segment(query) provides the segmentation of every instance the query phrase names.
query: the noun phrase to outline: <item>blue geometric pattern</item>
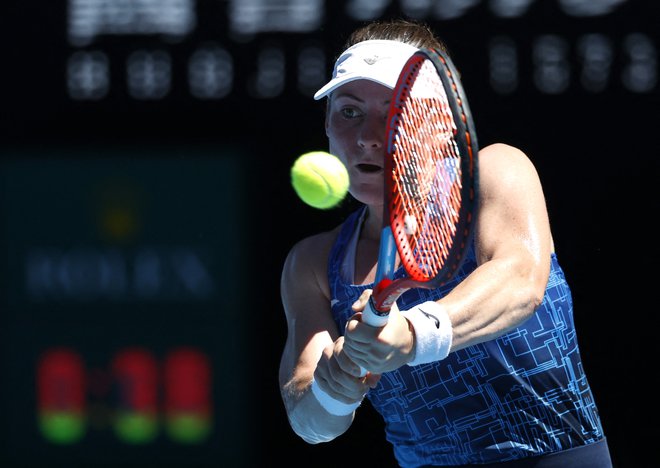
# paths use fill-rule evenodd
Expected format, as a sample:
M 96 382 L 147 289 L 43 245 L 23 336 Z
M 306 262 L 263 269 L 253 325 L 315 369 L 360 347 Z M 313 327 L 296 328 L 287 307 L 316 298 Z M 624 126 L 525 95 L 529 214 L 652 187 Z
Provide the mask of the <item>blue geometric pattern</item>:
M 387 440 L 393 444 L 396 458 L 403 468 L 437 463 L 449 464 L 491 463 L 539 455 L 593 443 L 604 437 L 597 408 L 581 362 L 574 323 L 571 292 L 556 257 L 553 253 L 551 271 L 543 302 L 534 315 L 515 329 L 496 339 L 453 352 L 444 360 L 412 367 L 405 366 L 383 375 L 377 387 L 369 392 L 368 399 L 385 420 Z M 330 255 L 329 274 L 334 319 L 341 331 L 352 314 L 350 306 L 369 285 L 354 285 L 343 280 L 340 273 L 347 245 L 357 225 L 360 213 L 360 209 L 347 219 Z M 396 303 L 404 310 L 418 303 L 443 297 L 476 267 L 475 253 L 472 247 L 463 265 L 451 283 L 438 290 L 414 289 L 403 294 Z M 395 276 L 406 274 L 401 268 Z

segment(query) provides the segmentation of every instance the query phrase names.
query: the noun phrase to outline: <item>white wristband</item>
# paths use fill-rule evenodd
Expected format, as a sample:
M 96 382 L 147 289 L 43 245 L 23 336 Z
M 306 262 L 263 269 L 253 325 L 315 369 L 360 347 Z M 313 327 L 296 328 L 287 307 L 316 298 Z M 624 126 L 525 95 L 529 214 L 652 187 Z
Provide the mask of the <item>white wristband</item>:
M 350 414 L 361 405 L 361 401 L 349 404 L 337 400 L 326 393 L 318 386 L 317 382 L 313 378 L 311 385 L 312 392 L 321 406 L 329 413 L 336 416 L 344 416 Z
M 432 301 L 428 301 L 401 312 L 402 315 L 408 319 L 414 328 L 415 338 L 415 355 L 412 361 L 407 364 L 413 366 L 441 360 L 447 357 L 451 348 L 452 338 L 452 325 L 447 313 L 441 305 Z

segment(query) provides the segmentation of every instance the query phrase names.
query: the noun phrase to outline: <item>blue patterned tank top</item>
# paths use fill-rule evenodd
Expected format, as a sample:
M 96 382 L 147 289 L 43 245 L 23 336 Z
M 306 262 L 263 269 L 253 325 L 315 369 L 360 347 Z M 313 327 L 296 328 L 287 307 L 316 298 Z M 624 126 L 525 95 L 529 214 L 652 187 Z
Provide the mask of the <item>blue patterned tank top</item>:
M 377 387 L 369 392 L 368 399 L 385 421 L 386 438 L 393 446 L 398 463 L 404 468 L 435 464 L 457 465 L 476 463 L 492 463 L 546 454 L 593 443 L 604 438 L 596 404 L 582 366 L 574 324 L 571 292 L 555 254 L 552 254 L 550 274 L 543 302 L 534 315 L 515 329 L 496 339 L 453 352 L 443 361 L 415 366 L 403 366 L 395 371 L 383 374 Z M 366 288 L 373 288 L 373 284 L 356 285 L 342 277 L 342 263 L 355 230 L 359 228 L 363 208 L 351 214 L 346 220 L 330 253 L 328 271 L 332 301 L 332 313 L 339 330 L 343 330 L 347 320 L 352 314 L 351 305 Z M 405 292 L 396 303 L 402 311 L 424 301 L 442 298 L 477 267 L 473 246 L 463 265 L 452 282 L 436 290 L 415 289 Z M 398 269 L 396 276 L 404 275 L 404 270 Z

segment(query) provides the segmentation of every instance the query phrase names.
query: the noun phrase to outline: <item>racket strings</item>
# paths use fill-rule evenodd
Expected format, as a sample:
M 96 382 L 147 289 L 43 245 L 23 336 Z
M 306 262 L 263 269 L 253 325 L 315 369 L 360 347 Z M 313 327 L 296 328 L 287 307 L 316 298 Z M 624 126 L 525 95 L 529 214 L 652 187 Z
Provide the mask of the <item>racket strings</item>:
M 398 132 L 394 140 L 393 163 L 393 174 L 396 196 L 392 198 L 390 210 L 396 242 L 401 247 L 402 261 L 411 277 L 423 281 L 433 278 L 438 274 L 449 255 L 459 218 L 461 199 L 460 153 L 455 136 L 457 130 L 445 90 L 435 68 L 429 61 L 425 60 L 421 65 L 407 93 L 403 92 L 398 124 Z

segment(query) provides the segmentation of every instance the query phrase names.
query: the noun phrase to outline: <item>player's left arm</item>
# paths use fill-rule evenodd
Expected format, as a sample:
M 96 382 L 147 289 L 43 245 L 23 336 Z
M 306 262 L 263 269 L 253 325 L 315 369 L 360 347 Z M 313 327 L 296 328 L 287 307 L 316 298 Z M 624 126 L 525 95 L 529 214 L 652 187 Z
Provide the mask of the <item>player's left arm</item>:
M 542 302 L 549 275 L 551 254 L 553 245 L 545 199 L 537 171 L 527 156 L 516 148 L 502 144 L 494 144 L 481 150 L 479 157 L 479 205 L 475 238 L 478 267 L 449 294 L 439 302 L 448 313 L 452 326 L 452 351 L 495 338 L 514 328 L 530 317 Z

